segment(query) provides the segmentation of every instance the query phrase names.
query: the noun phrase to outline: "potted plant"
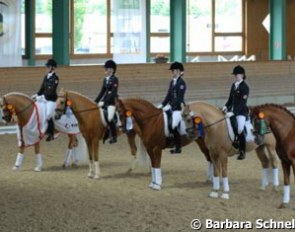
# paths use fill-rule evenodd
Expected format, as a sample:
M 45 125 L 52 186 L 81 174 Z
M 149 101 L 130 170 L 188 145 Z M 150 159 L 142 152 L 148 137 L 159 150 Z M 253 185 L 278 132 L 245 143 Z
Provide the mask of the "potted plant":
M 167 63 L 168 59 L 169 58 L 162 54 L 157 54 L 155 58 L 154 59 L 155 63 Z

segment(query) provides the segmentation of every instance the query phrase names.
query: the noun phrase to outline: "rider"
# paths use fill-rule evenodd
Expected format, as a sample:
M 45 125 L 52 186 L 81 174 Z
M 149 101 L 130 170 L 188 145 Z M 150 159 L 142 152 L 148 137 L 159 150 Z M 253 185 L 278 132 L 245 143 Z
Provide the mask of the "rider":
M 109 131 L 111 136 L 109 142 L 110 143 L 115 143 L 117 142 L 117 138 L 116 126 L 114 120 L 113 120 L 115 112 L 115 100 L 118 96 L 118 79 L 115 75 L 117 67 L 116 63 L 112 60 L 107 60 L 104 65 L 106 75 L 108 76 L 104 78 L 102 87 L 100 92 L 94 101 L 99 104 L 98 105 L 99 107 L 103 107 L 107 109 L 108 115 L 107 122 L 109 126 Z
M 171 107 L 172 112 L 172 131 L 174 138 L 175 148 L 169 151 L 173 154 L 177 153 L 181 153 L 181 137 L 178 131 L 178 127 L 180 123 L 182 117 L 181 114 L 182 105 L 185 105 L 184 98 L 185 93 L 186 89 L 186 84 L 182 77 L 184 73 L 184 68 L 182 63 L 178 62 L 173 62 L 170 66 L 169 70 L 171 70 L 172 75 L 172 79 L 169 85 L 169 88 L 166 96 L 163 102 L 157 107 L 160 109 L 164 107 L 169 103 Z
M 236 118 L 237 124 L 237 138 L 239 142 L 239 156 L 236 158 L 239 160 L 244 160 L 246 155 L 245 153 L 246 141 L 245 136 L 243 131 L 245 126 L 246 120 L 248 113 L 247 101 L 249 96 L 249 88 L 245 81 L 246 77 L 245 70 L 242 66 L 238 65 L 239 66 L 234 67 L 232 74 L 235 76 L 235 80 L 231 87 L 230 94 L 228 100 L 223 108 L 223 112 L 231 111 Z
M 57 69 L 57 64 L 55 60 L 53 59 L 49 59 L 46 64 L 45 64 L 48 70 L 48 72 L 43 79 L 43 81 L 39 90 L 37 94 L 38 96 L 43 95 L 47 101 L 46 104 L 46 117 L 48 121 L 48 125 L 47 132 L 48 136 L 45 141 L 50 141 L 54 139 L 54 126 L 53 117 L 55 112 L 57 96 L 57 88 L 59 83 L 59 79 L 55 72 L 56 67 Z

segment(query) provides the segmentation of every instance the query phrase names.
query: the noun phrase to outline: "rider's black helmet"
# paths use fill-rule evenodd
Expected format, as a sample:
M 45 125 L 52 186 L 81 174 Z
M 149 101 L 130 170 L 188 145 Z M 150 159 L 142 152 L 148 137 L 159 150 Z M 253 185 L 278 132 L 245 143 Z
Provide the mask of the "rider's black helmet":
M 245 74 L 245 70 L 242 66 L 238 65 L 239 66 L 234 67 L 232 74 L 234 75 L 239 74 Z
M 49 66 L 53 67 L 57 67 L 57 64 L 55 60 L 53 59 L 49 59 L 46 63 L 45 65 L 48 67 L 51 67 Z
M 116 71 L 116 67 L 117 67 L 116 63 L 112 60 L 107 60 L 104 65 L 104 68 L 113 68 L 114 70 L 115 73 Z
M 170 66 L 169 70 L 177 70 L 184 71 L 184 67 L 183 67 L 182 63 L 178 62 L 173 62 Z

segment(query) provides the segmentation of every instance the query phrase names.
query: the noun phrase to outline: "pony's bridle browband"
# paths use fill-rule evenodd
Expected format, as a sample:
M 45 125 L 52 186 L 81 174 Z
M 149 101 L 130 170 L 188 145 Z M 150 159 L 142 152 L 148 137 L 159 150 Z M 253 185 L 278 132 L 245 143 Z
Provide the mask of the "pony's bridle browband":
M 21 110 L 17 112 L 18 111 L 13 112 L 17 115 L 18 115 L 24 112 L 28 109 L 29 109 L 30 106 L 34 104 L 34 103 L 32 100 L 31 103 L 26 106 Z M 3 102 L 6 108 L 7 108 L 7 107 L 9 104 L 6 99 L 7 98 L 3 97 Z

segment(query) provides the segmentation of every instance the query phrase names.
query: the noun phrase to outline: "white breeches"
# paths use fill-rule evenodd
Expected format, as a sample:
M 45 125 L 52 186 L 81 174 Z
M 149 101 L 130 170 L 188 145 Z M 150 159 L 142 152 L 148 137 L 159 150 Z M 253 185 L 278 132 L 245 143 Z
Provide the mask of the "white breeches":
M 46 104 L 46 116 L 47 120 L 51 119 L 55 114 L 56 104 L 56 102 L 51 101 L 47 101 Z
M 245 125 L 246 121 L 246 117 L 241 115 L 237 115 L 239 116 L 236 116 L 238 127 L 238 134 L 241 134 L 243 132 Z
M 107 107 L 108 115 L 108 122 L 111 122 L 113 119 L 115 112 L 115 108 L 116 110 L 115 106 L 111 105 Z
M 172 128 L 173 130 L 178 126 L 182 119 L 181 112 L 182 111 L 173 111 L 172 118 Z

